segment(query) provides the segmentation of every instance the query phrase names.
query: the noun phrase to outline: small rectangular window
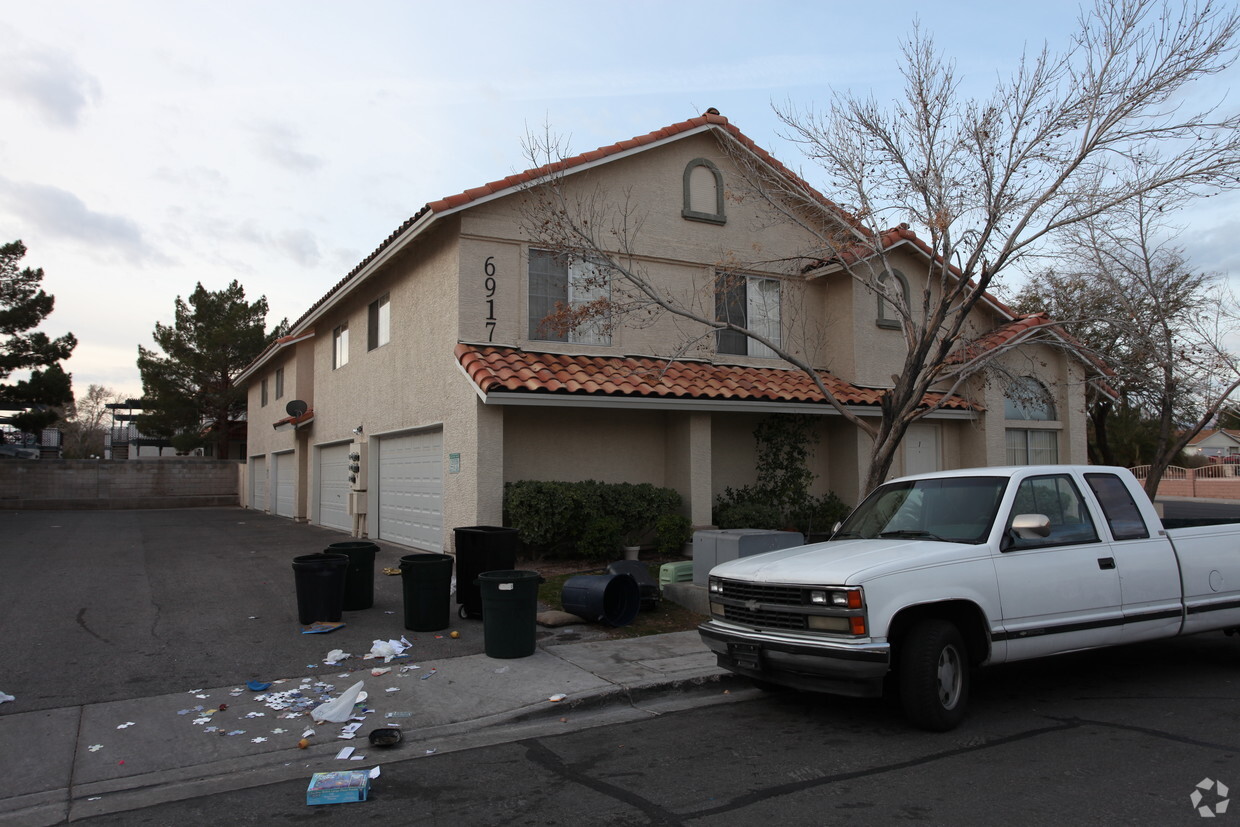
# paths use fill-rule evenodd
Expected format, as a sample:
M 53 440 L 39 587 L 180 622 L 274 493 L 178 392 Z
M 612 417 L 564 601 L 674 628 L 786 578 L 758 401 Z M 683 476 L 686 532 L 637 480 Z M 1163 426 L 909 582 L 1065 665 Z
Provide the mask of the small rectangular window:
M 1113 474 L 1092 473 L 1085 475 L 1088 484 L 1097 498 L 1109 525 L 1115 540 L 1145 539 L 1149 537 L 1148 529 L 1137 505 L 1123 481 Z
M 781 341 L 780 283 L 777 279 L 751 277 L 729 273 L 719 273 L 716 278 L 716 319 L 744 327 L 778 345 Z M 717 335 L 717 353 L 775 358 L 776 354 L 772 349 L 736 330 L 718 330 Z
M 337 369 L 347 364 L 348 360 L 349 343 L 348 336 L 348 325 L 345 323 L 333 329 L 333 369 Z
M 373 350 L 388 343 L 390 339 L 390 306 L 389 295 L 385 294 L 368 306 L 368 350 Z
M 262 378 L 260 385 L 260 406 L 265 407 L 268 403 L 268 382 L 267 378 Z
M 567 255 L 539 250 L 529 250 L 528 312 L 528 337 L 533 340 L 560 341 L 596 345 L 611 345 L 610 320 L 607 314 L 611 293 L 607 274 L 593 263 L 573 259 Z
M 284 394 L 284 368 L 282 367 L 276 370 L 275 375 L 275 399 L 278 400 L 282 398 Z

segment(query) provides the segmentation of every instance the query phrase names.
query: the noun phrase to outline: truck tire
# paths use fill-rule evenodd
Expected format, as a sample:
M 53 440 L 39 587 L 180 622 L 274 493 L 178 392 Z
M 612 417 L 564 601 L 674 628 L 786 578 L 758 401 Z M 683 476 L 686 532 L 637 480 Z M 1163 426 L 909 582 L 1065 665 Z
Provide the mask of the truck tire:
M 963 719 L 968 701 L 970 677 L 968 653 L 959 630 L 951 622 L 940 619 L 929 619 L 919 623 L 910 630 L 900 645 L 899 662 L 900 671 L 899 688 L 901 704 L 906 718 L 916 726 L 932 731 L 947 731 L 956 727 Z

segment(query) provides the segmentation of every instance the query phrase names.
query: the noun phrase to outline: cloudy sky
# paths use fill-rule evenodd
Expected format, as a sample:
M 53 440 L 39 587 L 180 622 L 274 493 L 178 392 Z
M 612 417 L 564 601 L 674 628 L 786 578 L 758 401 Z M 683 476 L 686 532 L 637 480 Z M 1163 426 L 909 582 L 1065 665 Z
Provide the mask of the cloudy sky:
M 72 330 L 81 342 L 67 365 L 79 394 L 92 382 L 135 396 L 142 390 L 135 362 L 139 343 L 150 347 L 155 321 L 171 322 L 175 297 L 240 280 L 250 298 L 268 297 L 271 322 L 296 318 L 424 203 L 524 169 L 521 138 L 547 123 L 580 153 L 717 108 L 750 137 L 814 183 L 814 171 L 779 133 L 771 102 L 811 105 L 845 89 L 891 99 L 899 89 L 898 48 L 917 16 L 980 93 L 1027 48 L 1063 44 L 1073 27 L 1077 3 L 931 2 L 645 2 L 387 2 L 124 0 L 0 1 L 0 242 L 20 238 L 30 248 L 24 264 L 43 268 L 57 308 L 42 327 L 54 336 Z M 1181 239 L 1196 266 L 1240 275 L 1238 198 L 1214 198 L 1184 218 L 1192 227 Z M 1240 104 L 1240 75 L 1233 69 L 1199 92 L 1232 108 Z

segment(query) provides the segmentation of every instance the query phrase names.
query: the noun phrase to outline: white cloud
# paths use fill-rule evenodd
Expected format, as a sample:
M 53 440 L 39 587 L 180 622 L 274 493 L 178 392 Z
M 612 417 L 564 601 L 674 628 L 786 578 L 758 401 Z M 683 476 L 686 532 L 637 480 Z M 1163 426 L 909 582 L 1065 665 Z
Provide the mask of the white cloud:
M 251 130 L 256 140 L 256 147 L 260 156 L 290 171 L 300 173 L 317 171 L 325 163 L 322 158 L 301 150 L 298 146 L 301 142 L 300 136 L 289 125 L 272 122 L 252 125 Z
M 0 30 L 0 93 L 35 109 L 47 125 L 71 129 L 78 125 L 84 111 L 101 99 L 101 87 L 96 78 L 83 70 L 68 52 L 21 39 L 11 29 Z
M 53 186 L 29 182 L 20 182 L 0 177 L 0 201 L 5 202 L 10 212 L 19 216 L 40 233 L 79 242 L 97 255 L 119 253 L 132 264 L 161 257 L 148 245 L 138 224 L 127 217 L 98 212 L 91 209 L 75 194 Z

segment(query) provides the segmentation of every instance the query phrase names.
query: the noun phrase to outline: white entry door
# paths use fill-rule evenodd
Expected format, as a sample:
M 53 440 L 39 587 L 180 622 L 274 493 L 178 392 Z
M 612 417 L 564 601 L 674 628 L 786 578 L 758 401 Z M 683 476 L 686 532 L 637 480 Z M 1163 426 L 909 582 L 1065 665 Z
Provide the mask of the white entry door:
M 940 470 L 939 426 L 932 423 L 916 422 L 908 427 L 903 442 L 905 457 L 905 473 L 909 475 L 935 472 Z
M 256 510 L 264 511 L 268 510 L 267 491 L 267 465 L 265 456 L 257 456 L 249 458 L 250 480 L 250 506 Z
M 295 455 L 293 451 L 274 454 L 273 482 L 274 492 L 275 515 L 293 519 L 295 515 L 295 493 L 296 489 L 295 468 Z
M 318 486 L 318 524 L 347 531 L 352 531 L 352 518 L 348 512 L 348 496 L 350 489 L 348 463 L 348 455 L 351 442 L 320 447 L 317 480 Z
M 378 538 L 426 550 L 441 552 L 443 548 L 443 526 L 442 431 L 434 431 L 380 439 L 371 443 L 372 452 L 378 447 Z

